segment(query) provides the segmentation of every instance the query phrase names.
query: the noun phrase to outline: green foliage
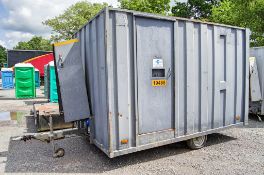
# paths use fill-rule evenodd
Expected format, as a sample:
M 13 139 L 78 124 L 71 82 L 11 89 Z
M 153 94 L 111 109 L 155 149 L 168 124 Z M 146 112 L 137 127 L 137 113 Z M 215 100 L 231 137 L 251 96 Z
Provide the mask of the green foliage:
M 7 53 L 6 48 L 0 45 L 0 67 L 1 67 L 4 65 L 2 64 L 7 62 Z
M 167 15 L 170 9 L 170 0 L 119 0 L 120 4 L 120 8 L 131 10 L 139 11 L 144 12 L 160 14 Z
M 187 18 L 202 19 L 207 19 L 211 14 L 211 9 L 219 4 L 219 0 L 188 0 L 188 2 L 187 3 L 179 2 L 175 1 L 175 6 L 172 7 L 172 15 L 174 16 Z
M 225 0 L 221 2 L 219 6 L 217 6 L 213 7 L 212 11 L 212 15 L 209 19 L 214 22 L 237 26 L 250 28 L 252 32 L 251 39 L 251 46 L 264 46 L 264 0 Z
M 14 49 L 23 50 L 38 50 L 51 51 L 52 49 L 51 41 L 46 39 L 41 38 L 43 37 L 34 36 L 33 38 L 28 41 L 22 42 L 18 42 L 18 43 L 14 48 Z
M 64 40 L 71 39 L 74 33 L 86 23 L 95 15 L 101 10 L 109 4 L 105 3 L 102 4 L 98 3 L 93 3 L 93 4 L 87 1 L 81 1 L 71 6 L 65 11 L 60 15 L 51 19 L 44 21 L 43 24 L 51 27 L 55 33 L 52 36 L 51 40 L 54 41 Z

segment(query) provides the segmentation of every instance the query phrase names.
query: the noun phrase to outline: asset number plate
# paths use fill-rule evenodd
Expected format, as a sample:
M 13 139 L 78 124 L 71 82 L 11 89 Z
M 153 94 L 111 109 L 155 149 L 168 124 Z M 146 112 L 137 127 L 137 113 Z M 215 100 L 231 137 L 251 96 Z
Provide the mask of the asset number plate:
M 167 82 L 166 80 L 152 80 L 152 86 L 166 86 Z

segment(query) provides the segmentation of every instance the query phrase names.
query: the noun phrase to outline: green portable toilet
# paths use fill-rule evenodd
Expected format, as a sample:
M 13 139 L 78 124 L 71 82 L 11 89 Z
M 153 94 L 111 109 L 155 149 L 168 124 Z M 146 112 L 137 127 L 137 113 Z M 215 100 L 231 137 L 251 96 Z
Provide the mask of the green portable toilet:
M 16 98 L 34 98 L 36 97 L 35 80 L 35 70 L 32 64 L 28 63 L 19 63 L 15 65 L 15 90 Z
M 35 84 L 36 88 L 39 88 L 40 86 L 40 74 L 39 70 L 35 68 Z
M 56 77 L 54 63 L 54 61 L 50 61 L 52 62 L 49 62 L 48 70 L 49 74 L 48 78 L 49 82 L 49 88 L 50 102 L 58 102 L 58 95 L 57 90 Z

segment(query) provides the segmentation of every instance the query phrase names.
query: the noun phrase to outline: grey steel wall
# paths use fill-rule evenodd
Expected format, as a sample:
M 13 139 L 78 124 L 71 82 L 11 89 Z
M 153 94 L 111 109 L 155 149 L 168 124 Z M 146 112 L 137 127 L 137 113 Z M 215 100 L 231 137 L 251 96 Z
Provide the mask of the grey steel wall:
M 80 40 L 83 65 L 86 76 L 86 80 L 92 113 L 92 124 L 91 129 L 92 141 L 111 157 L 185 139 L 214 131 L 214 129 L 219 129 L 247 122 L 248 102 L 248 67 L 249 47 L 249 30 L 240 28 L 209 23 L 205 23 L 178 18 L 165 17 L 130 11 L 106 8 L 84 26 L 76 35 Z M 151 78 L 152 59 L 157 56 L 163 58 L 168 83 L 166 87 L 151 87 Z M 122 143 L 125 139 L 128 143 Z
M 264 98 L 264 47 L 253 47 L 255 48 L 250 48 L 250 55 L 251 57 L 255 57 L 257 62 L 258 73 L 259 79 L 260 87 L 262 98 L 263 100 Z M 261 114 L 264 114 L 264 104 L 262 101 L 261 108 Z

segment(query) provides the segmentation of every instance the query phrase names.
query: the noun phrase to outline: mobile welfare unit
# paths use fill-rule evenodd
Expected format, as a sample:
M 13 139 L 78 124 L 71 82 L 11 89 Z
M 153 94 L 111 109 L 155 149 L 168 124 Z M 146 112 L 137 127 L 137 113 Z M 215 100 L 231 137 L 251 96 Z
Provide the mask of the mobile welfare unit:
M 55 44 L 55 65 L 58 76 L 58 81 L 60 110 L 64 113 L 65 122 L 74 121 L 90 118 L 90 141 L 98 147 L 111 158 L 122 155 L 180 141 L 187 140 L 190 147 L 199 148 L 203 146 L 206 140 L 206 135 L 234 126 L 248 124 L 248 107 L 249 37 L 250 33 L 248 29 L 179 18 L 161 16 L 133 11 L 105 8 L 76 33 L 76 39 Z

